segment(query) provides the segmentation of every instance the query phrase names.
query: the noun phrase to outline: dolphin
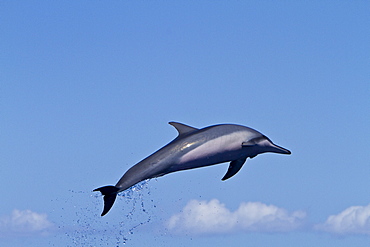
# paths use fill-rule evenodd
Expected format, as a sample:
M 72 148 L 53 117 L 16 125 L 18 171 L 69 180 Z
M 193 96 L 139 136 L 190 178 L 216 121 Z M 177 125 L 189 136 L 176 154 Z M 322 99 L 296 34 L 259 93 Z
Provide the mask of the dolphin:
M 169 122 L 178 132 L 178 136 L 172 141 L 160 149 L 130 168 L 121 178 L 115 186 L 106 186 L 95 189 L 94 191 L 100 191 L 104 197 L 104 208 L 101 216 L 106 215 L 113 205 L 118 193 L 125 190 L 142 181 L 147 179 L 159 177 L 173 172 L 218 164 L 226 162 L 230 162 L 228 169 L 222 180 L 227 180 L 236 174 L 241 168 L 248 157 L 253 158 L 259 154 L 268 152 L 284 154 L 292 154 L 289 150 L 274 144 L 270 139 L 261 133 L 249 127 L 233 124 L 222 124 L 210 126 L 200 129 L 176 122 Z

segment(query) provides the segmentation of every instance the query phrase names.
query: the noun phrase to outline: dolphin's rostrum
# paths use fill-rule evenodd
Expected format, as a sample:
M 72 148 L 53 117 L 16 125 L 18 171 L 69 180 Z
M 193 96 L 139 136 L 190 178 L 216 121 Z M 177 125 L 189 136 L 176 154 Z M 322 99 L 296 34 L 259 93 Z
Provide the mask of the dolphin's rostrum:
M 230 162 L 227 172 L 221 180 L 225 180 L 235 175 L 241 168 L 248 157 L 252 158 L 259 154 L 267 152 L 286 154 L 292 154 L 289 150 L 276 145 L 268 138 L 256 130 L 244 126 L 232 124 L 225 124 L 215 125 L 199 129 L 183 124 L 175 122 L 169 122 L 178 130 L 178 136 L 171 142 L 129 169 L 122 177 L 115 186 L 104 186 L 93 191 L 100 191 L 104 196 L 104 208 L 101 216 L 105 215 L 112 207 L 118 193 L 127 189 L 139 182 L 144 180 L 161 176 L 173 172 L 207 166 L 226 162 Z

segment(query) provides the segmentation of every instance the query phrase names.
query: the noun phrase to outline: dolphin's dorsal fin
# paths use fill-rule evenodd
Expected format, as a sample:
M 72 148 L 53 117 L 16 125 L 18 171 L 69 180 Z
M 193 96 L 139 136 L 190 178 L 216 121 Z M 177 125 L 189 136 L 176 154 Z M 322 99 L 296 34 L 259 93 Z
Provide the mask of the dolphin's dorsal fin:
M 247 158 L 241 158 L 230 162 L 230 164 L 227 172 L 222 179 L 223 181 L 227 179 L 228 179 L 236 174 L 241 168 L 245 162 Z
M 196 130 L 198 130 L 198 129 L 181 123 L 175 122 L 169 122 L 169 124 L 175 127 L 178 132 L 179 136 L 181 136 L 187 134 Z

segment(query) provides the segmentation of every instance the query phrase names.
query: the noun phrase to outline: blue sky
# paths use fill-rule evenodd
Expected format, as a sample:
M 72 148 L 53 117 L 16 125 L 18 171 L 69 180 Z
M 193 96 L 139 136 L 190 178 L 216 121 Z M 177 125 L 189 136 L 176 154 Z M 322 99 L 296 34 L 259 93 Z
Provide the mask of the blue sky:
M 2 165 L 0 217 L 0 246 L 108 246 L 128 244 L 132 246 L 240 246 L 246 243 L 255 246 L 366 246 L 370 244 L 370 156 L 368 140 L 370 136 L 370 15 L 370 4 L 365 1 L 202 1 L 151 2 L 103 1 L 54 2 L 45 1 L 2 1 L 0 5 L 0 126 L 0 161 Z M 139 185 L 120 197 L 109 214 L 101 218 L 102 201 L 100 196 L 91 190 L 104 185 L 115 184 L 127 169 L 176 137 L 177 133 L 168 121 L 179 121 L 198 128 L 219 123 L 237 123 L 257 129 L 276 143 L 291 150 L 292 156 L 265 154 L 248 161 L 236 176 L 225 182 L 220 181 L 227 169 L 226 164 L 171 174 Z

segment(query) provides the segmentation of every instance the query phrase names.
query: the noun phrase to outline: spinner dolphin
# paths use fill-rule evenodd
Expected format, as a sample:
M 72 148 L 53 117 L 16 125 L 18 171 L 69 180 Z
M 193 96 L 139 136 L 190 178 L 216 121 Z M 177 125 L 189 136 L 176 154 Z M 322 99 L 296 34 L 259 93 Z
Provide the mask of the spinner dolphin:
M 253 158 L 259 154 L 268 152 L 284 154 L 291 154 L 290 151 L 275 144 L 267 137 L 259 132 L 251 128 L 239 125 L 231 124 L 225 124 L 215 125 L 199 129 L 183 124 L 176 122 L 169 122 L 169 124 L 175 127 L 178 132 L 178 136 L 172 141 L 157 151 L 130 168 L 122 177 L 115 186 L 106 186 L 95 189 L 94 191 L 100 191 L 104 197 L 104 208 L 101 216 L 104 216 L 112 207 L 118 193 L 127 189 L 141 181 L 148 179 L 162 176 L 166 174 L 178 171 L 213 165 L 226 162 L 230 162 L 228 169 L 222 180 L 228 179 L 236 174 L 241 168 L 248 157 Z

